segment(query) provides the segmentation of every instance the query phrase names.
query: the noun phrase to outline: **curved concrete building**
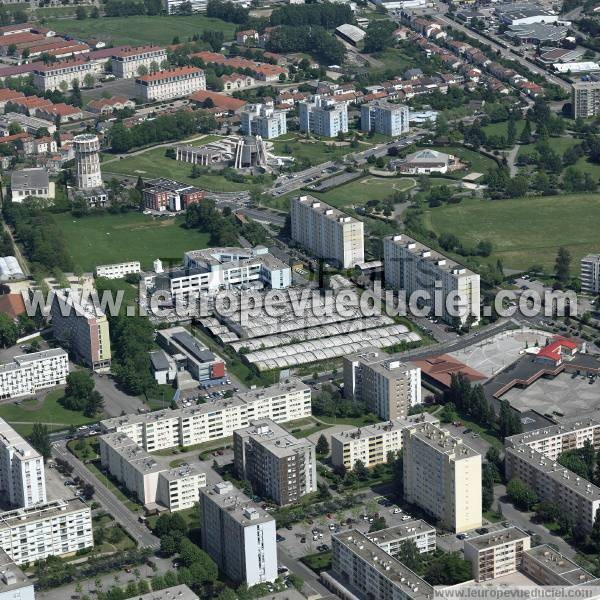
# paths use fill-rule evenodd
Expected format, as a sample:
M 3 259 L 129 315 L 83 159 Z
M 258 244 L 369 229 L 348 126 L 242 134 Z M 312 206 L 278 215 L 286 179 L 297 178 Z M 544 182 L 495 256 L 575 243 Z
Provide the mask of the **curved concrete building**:
M 73 141 L 77 168 L 77 187 L 82 190 L 94 189 L 103 187 L 102 181 L 99 156 L 100 148 L 99 138 L 95 135 L 91 134 L 82 134 L 74 137 Z

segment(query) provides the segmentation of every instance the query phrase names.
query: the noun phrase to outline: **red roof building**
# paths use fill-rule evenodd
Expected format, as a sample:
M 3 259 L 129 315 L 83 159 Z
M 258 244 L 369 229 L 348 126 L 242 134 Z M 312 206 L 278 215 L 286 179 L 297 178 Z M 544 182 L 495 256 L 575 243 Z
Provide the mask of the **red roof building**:
M 225 109 L 231 112 L 239 111 L 242 107 L 246 105 L 246 101 L 240 100 L 220 93 L 204 90 L 193 93 L 189 97 L 189 99 L 194 102 L 202 105 L 207 99 L 211 100 L 215 108 Z
M 545 363 L 549 362 L 556 366 L 560 365 L 563 361 L 564 358 L 570 359 L 577 353 L 578 347 L 576 343 L 565 338 L 557 337 L 539 351 L 536 356 L 536 362 L 540 362 Z

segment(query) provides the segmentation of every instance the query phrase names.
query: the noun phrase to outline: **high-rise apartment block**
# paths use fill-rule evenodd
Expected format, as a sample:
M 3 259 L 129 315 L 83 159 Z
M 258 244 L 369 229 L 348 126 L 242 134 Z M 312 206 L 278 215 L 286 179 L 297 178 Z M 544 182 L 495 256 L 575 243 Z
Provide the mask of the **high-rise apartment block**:
M 70 555 L 86 548 L 93 547 L 91 509 L 79 498 L 68 500 L 57 500 L 26 508 L 22 508 L 0 513 L 0 546 L 17 565 L 34 562 L 52 556 Z
M 55 290 L 51 308 L 52 327 L 55 338 L 66 345 L 81 362 L 95 370 L 104 370 L 109 368 L 111 363 L 111 351 L 108 319 L 99 306 L 94 306 L 93 302 L 84 298 L 80 293 L 74 293 L 71 289 Z
M 149 71 L 158 71 L 167 59 L 167 53 L 164 48 L 153 45 L 149 46 L 120 48 L 115 51 L 111 58 L 112 73 L 117 77 L 122 78 L 130 78 L 135 77 Z
M 416 519 L 407 521 L 399 525 L 374 532 L 370 532 L 365 534 L 368 539 L 375 543 L 386 552 L 392 556 L 398 557 L 402 550 L 402 546 L 405 542 L 409 541 L 414 543 L 419 553 L 424 554 L 432 552 L 436 550 L 436 529 L 425 521 Z
M 101 464 L 106 469 L 129 490 L 134 493 L 142 504 L 150 510 L 163 507 L 173 512 L 193 507 L 199 501 L 199 488 L 206 486 L 206 475 L 192 466 L 182 466 L 171 469 L 161 464 L 123 433 L 110 433 L 99 437 Z
M 65 384 L 69 369 L 68 353 L 59 347 L 30 354 L 15 356 L 11 362 L 0 365 L 0 399 L 6 399 L 35 394 L 39 390 L 46 388 Z
M 73 146 L 75 154 L 77 186 L 78 190 L 94 190 L 102 187 L 102 180 L 100 164 L 100 144 L 98 136 L 91 134 L 81 134 L 73 137 Z
M 597 295 L 600 294 L 600 254 L 590 254 L 583 257 L 580 262 L 581 275 L 580 276 L 582 293 L 593 295 Z
M 375 413 L 381 418 L 387 420 L 405 419 L 408 415 L 410 408 L 421 403 L 421 369 L 413 365 L 400 362 L 379 349 L 372 347 L 366 349 L 359 353 L 345 357 L 343 362 L 344 394 L 347 398 L 353 398 L 365 402 L 369 411 Z
M 4 493 L 11 505 L 18 508 L 28 508 L 47 501 L 44 464 L 41 454 L 36 450 L 7 424 L 4 420 L 0 418 L 0 492 Z
M 349 593 L 346 597 L 366 599 L 407 600 L 433 600 L 435 589 L 401 562 L 392 556 L 366 535 L 356 530 L 349 530 L 332 536 L 332 573 L 338 583 L 345 587 Z
M 361 131 L 366 132 L 374 132 L 393 137 L 400 136 L 409 131 L 409 110 L 407 106 L 380 100 L 361 105 Z
M 404 497 L 406 501 L 416 504 L 440 520 L 441 525 L 458 533 L 482 526 L 482 507 L 481 503 L 482 489 L 481 468 L 482 462 L 481 455 L 463 443 L 461 439 L 453 437 L 450 433 L 431 423 L 425 423 L 403 430 L 403 473 Z
M 578 81 L 572 84 L 571 89 L 571 98 L 573 118 L 587 118 L 600 115 L 600 80 L 596 80 L 586 81 Z
M 314 255 L 327 261 L 334 265 L 344 269 L 353 267 L 358 263 L 364 262 L 364 223 L 310 196 L 300 196 L 291 200 L 291 219 L 292 239 L 303 246 Z
M 343 468 L 349 470 L 353 468 L 358 459 L 368 468 L 378 464 L 387 463 L 390 452 L 394 454 L 402 449 L 402 433 L 405 429 L 424 422 L 429 422 L 435 424 L 439 423 L 438 419 L 426 412 L 406 417 L 401 420 L 393 420 L 336 433 L 331 436 L 331 455 L 332 465 L 337 468 Z
M 206 78 L 203 70 L 196 67 L 185 66 L 176 68 L 139 76 L 135 79 L 136 87 L 136 94 L 146 103 L 173 99 L 188 96 L 197 91 L 206 89 Z
M 275 520 L 270 514 L 258 506 L 253 504 L 248 497 L 238 490 L 229 482 L 221 482 L 213 487 L 201 490 L 200 497 L 202 548 L 208 553 L 228 579 L 239 584 L 244 583 L 250 586 L 273 581 L 278 577 L 277 568 L 276 525 Z
M 344 133 L 348 133 L 348 111 L 346 102 L 335 102 L 335 100 L 316 95 L 310 100 L 303 101 L 298 104 L 300 131 L 311 133 L 315 135 L 326 137 L 336 137 L 340 132 Z
M 286 113 L 263 104 L 253 104 L 245 107 L 241 114 L 241 122 L 242 130 L 245 135 L 255 135 L 260 136 L 265 139 L 271 139 L 287 133 Z
M 231 398 L 211 401 L 192 407 L 173 410 L 169 409 L 142 414 L 132 414 L 101 421 L 102 430 L 107 433 L 114 432 L 124 433 L 145 450 L 151 452 L 178 446 L 188 446 L 226 437 L 232 436 L 234 431 L 249 426 L 250 422 L 257 419 L 270 419 L 277 423 L 303 418 L 311 415 L 311 402 L 310 387 L 297 380 L 291 380 L 268 387 L 237 394 Z
M 432 308 L 431 314 L 436 316 L 451 324 L 457 319 L 462 323 L 478 324 L 480 317 L 480 276 L 472 271 L 410 237 L 403 234 L 384 238 L 384 265 L 387 285 L 393 289 L 406 291 L 408 304 L 411 294 L 419 292 L 424 305 Z M 428 294 L 429 300 L 422 297 L 424 292 Z
M 317 491 L 316 453 L 314 444 L 306 438 L 297 439 L 280 426 L 268 419 L 252 421 L 249 427 L 234 431 L 233 440 L 235 470 L 239 478 L 250 482 L 254 491 L 273 500 L 281 506 L 297 502 L 305 495 Z
M 531 547 L 531 540 L 529 535 L 516 527 L 511 527 L 479 536 L 464 541 L 464 553 L 465 559 L 471 561 L 474 579 L 479 582 L 498 578 L 518 571 L 521 567 L 524 552 Z

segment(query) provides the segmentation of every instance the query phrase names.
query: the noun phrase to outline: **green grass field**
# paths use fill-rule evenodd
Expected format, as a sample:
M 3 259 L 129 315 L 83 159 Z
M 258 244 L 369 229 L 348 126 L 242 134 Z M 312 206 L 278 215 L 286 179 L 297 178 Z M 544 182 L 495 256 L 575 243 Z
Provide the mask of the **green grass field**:
M 161 217 L 154 217 L 135 212 L 125 214 L 114 215 L 110 214 L 92 215 L 77 219 L 68 213 L 54 215 L 54 219 L 65 235 L 69 251 L 77 268 L 83 271 L 93 271 L 96 265 L 113 263 L 129 260 L 140 260 L 143 269 L 151 268 L 153 259 L 159 258 L 175 260 L 180 265 L 184 251 L 208 247 L 209 235 L 197 231 L 181 228 L 181 218 Z
M 103 173 L 107 174 L 114 173 L 136 176 L 140 175 L 145 178 L 154 177 L 169 177 L 210 191 L 237 191 L 249 189 L 249 184 L 229 181 L 220 175 L 205 174 L 195 178 L 190 177 L 192 165 L 165 157 L 166 148 L 155 148 L 144 153 L 108 163 L 103 169 Z
M 428 211 L 425 216 L 425 225 L 438 234 L 443 232 L 455 234 L 465 245 L 474 245 L 480 240 L 490 240 L 493 244 L 493 254 L 487 259 L 491 262 L 501 259 L 505 267 L 523 270 L 535 264 L 540 264 L 550 271 L 553 267 L 558 247 L 564 245 L 571 253 L 574 269 L 584 254 L 600 251 L 600 239 L 596 225 L 600 220 L 600 202 L 595 194 L 575 194 L 549 197 L 531 197 L 520 199 L 489 201 L 477 199 L 464 199 L 460 204 L 444 206 Z
M 488 135 L 501 135 L 508 136 L 508 121 L 502 121 L 504 122 L 492 123 L 483 127 L 484 132 Z M 520 136 L 525 125 L 525 120 L 519 120 L 516 123 L 517 140 L 519 136 Z
M 66 33 L 73 36 L 83 38 L 95 38 L 118 45 L 123 44 L 140 45 L 152 43 L 159 44 L 171 44 L 174 37 L 178 36 L 182 42 L 195 34 L 202 34 L 204 30 L 221 31 L 225 34 L 225 39 L 232 39 L 235 29 L 235 25 L 201 15 L 186 16 L 135 16 L 118 18 L 112 17 L 103 17 L 98 19 L 70 20 L 51 18 L 46 20 L 46 26 L 60 33 Z
M 41 402 L 36 399 L 29 399 L 21 400 L 19 404 L 6 404 L 0 405 L 0 416 L 10 424 L 22 435 L 27 436 L 31 433 L 34 423 L 39 422 L 47 424 L 50 430 L 65 430 L 71 425 L 79 426 L 96 421 L 82 415 L 78 412 L 65 409 L 58 401 L 64 396 L 63 389 L 56 389 L 49 392 Z
M 349 153 L 368 149 L 371 143 L 361 143 L 358 148 L 351 148 L 350 144 L 343 146 L 338 146 L 328 145 L 321 141 L 304 141 L 292 135 L 285 135 L 273 141 L 274 151 L 276 155 L 292 156 L 298 161 L 306 160 L 312 165 L 316 165 L 328 161 L 334 161 L 342 158 Z
M 402 192 L 412 188 L 416 185 L 416 181 L 411 178 L 391 178 L 368 176 L 364 178 L 352 181 L 346 184 L 323 193 L 310 192 L 316 197 L 320 198 L 325 202 L 339 208 L 351 206 L 363 205 L 370 200 L 383 200 L 393 195 L 395 191 Z
M 433 149 L 459 157 L 462 161 L 468 165 L 467 172 L 477 172 L 485 174 L 489 169 L 496 166 L 496 162 L 490 158 L 472 150 L 459 146 L 432 146 Z M 461 171 L 456 174 L 463 175 L 465 171 Z

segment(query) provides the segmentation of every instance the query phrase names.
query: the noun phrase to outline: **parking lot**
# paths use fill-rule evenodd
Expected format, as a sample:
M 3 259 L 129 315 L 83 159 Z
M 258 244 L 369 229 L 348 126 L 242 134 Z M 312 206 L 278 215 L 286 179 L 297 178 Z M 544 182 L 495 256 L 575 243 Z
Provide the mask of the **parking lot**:
M 198 388 L 184 392 L 177 402 L 180 407 L 189 407 L 196 403 L 200 403 L 225 397 L 228 391 L 232 394 L 239 392 L 240 389 L 232 379 L 225 378 L 216 382 L 203 382 L 199 384 Z

